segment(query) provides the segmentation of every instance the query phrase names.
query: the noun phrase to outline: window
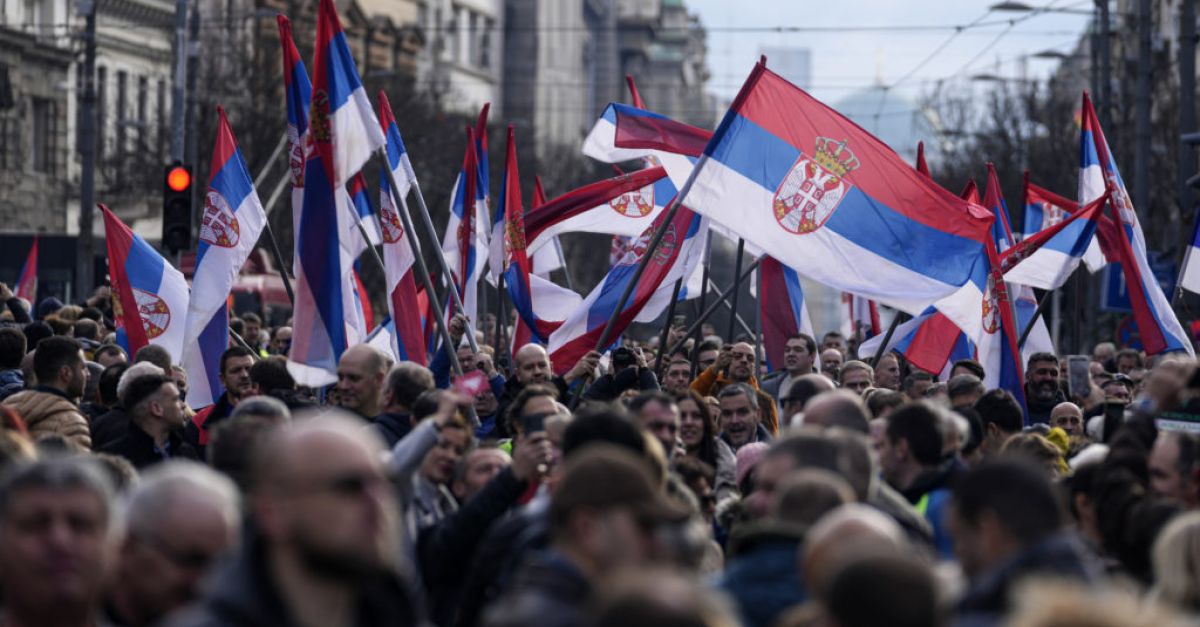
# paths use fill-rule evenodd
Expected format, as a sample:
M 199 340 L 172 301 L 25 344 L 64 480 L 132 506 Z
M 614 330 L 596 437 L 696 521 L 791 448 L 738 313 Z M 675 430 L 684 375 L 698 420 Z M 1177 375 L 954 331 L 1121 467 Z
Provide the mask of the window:
M 117 72 L 117 98 L 116 109 L 114 118 L 116 126 L 115 133 L 116 138 L 114 153 L 119 156 L 124 154 L 127 150 L 126 136 L 127 124 L 127 101 L 128 73 L 122 69 Z
M 454 61 L 459 61 L 461 56 L 460 49 L 459 24 L 457 17 L 457 10 L 451 9 L 451 16 L 446 25 L 446 40 L 449 51 L 449 58 Z
M 137 139 L 135 150 L 140 154 L 144 148 L 149 146 L 148 138 L 149 138 L 147 119 L 148 89 L 149 89 L 147 76 L 139 76 L 138 83 L 136 109 L 135 113 L 137 125 L 136 135 Z
M 57 108 L 52 100 L 33 97 L 31 110 L 32 114 L 31 135 L 31 170 L 51 175 L 56 173 L 56 161 L 58 145 L 57 136 L 58 132 L 57 115 Z
M 478 29 L 479 17 L 476 13 L 467 10 L 467 25 L 468 29 L 467 36 L 467 52 L 466 65 L 478 65 L 480 61 L 479 52 L 479 33 Z
M 479 66 L 485 69 L 490 69 L 492 65 L 492 32 L 494 28 L 494 21 L 485 17 L 483 21 L 483 27 L 481 32 L 479 45 L 480 49 Z

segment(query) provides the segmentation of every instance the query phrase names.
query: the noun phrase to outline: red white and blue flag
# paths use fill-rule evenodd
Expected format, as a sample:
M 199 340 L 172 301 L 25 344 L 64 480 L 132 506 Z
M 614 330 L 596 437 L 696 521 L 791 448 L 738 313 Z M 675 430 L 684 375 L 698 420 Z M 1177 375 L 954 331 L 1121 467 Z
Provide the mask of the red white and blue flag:
M 1200 248 L 1200 220 L 1196 220 L 1193 230 L 1193 234 L 1186 250 L 1179 278 L 1179 286 L 1194 293 L 1200 293 L 1200 257 L 1197 253 Z
M 1150 268 L 1144 234 L 1089 97 L 1085 92 L 1083 98 L 1081 140 L 1080 200 L 1083 205 L 1111 191 L 1110 202 L 1116 215 L 1117 224 L 1110 218 L 1103 219 L 1098 230 L 1104 255 L 1108 260 L 1121 263 L 1141 341 L 1148 355 L 1174 351 L 1184 351 L 1194 356 L 1192 341 L 1172 310 L 1170 299 L 1165 295 Z
M 662 166 L 639 170 L 583 186 L 530 209 L 525 220 L 529 251 L 537 251 L 552 241 L 558 234 L 574 232 L 606 233 L 636 238 L 652 224 L 665 205 L 675 195 L 675 188 Z
M 533 273 L 543 278 L 549 279 L 553 271 L 561 269 L 566 270 L 564 257 L 559 239 L 556 235 L 544 246 L 530 252 Z M 532 207 L 536 207 L 546 203 L 546 197 L 540 176 L 535 176 L 534 195 Z M 530 210 L 526 210 L 527 217 Z
M 188 310 L 182 364 L 190 379 L 186 402 L 195 410 L 213 404 L 224 391 L 220 381 L 220 357 L 229 344 L 227 299 L 244 263 L 253 250 L 266 223 L 266 214 L 255 189 L 248 168 L 234 136 L 223 108 L 218 107 L 219 126 L 211 160 L 209 187 L 206 193 Z
M 960 200 L 911 167 L 882 142 L 760 64 L 756 66 L 705 150 L 686 203 L 748 242 L 752 242 L 783 263 L 817 281 L 918 315 L 933 303 L 972 337 L 981 334 L 979 310 L 986 288 L 986 246 L 993 218 L 981 207 Z
M 669 304 L 675 282 L 682 277 L 690 277 L 703 256 L 708 220 L 681 205 L 668 226 L 659 246 L 655 251 L 622 310 L 616 311 L 622 293 L 631 281 L 652 237 L 668 216 L 662 213 L 654 224 L 638 237 L 600 283 L 550 338 L 549 349 L 555 371 L 560 374 L 570 369 L 584 354 L 596 348 L 607 322 L 615 318 L 609 341 L 615 341 L 630 324 L 653 305 L 662 304 L 650 319 L 661 314 L 661 308 Z
M 762 258 L 758 270 L 761 274 L 761 290 L 758 296 L 761 313 L 763 340 L 766 360 L 769 370 L 784 368 L 784 349 L 788 339 L 800 333 L 814 337 L 811 319 L 806 306 L 799 274 L 769 256 Z
M 348 280 L 354 289 L 354 315 L 347 320 L 353 331 L 348 339 L 350 346 L 361 341 L 374 329 L 372 311 L 369 296 L 361 278 L 360 256 L 366 250 L 382 242 L 382 238 L 378 224 L 375 220 L 370 201 L 365 177 L 359 171 L 351 180 L 348 186 L 347 195 L 342 197 L 350 219 L 342 223 L 344 230 L 340 238 L 343 256 L 343 267 L 348 269 Z
M 296 229 L 296 302 L 293 337 L 288 366 L 290 372 L 300 385 L 321 386 L 336 381 L 336 364 L 351 341 L 347 319 L 354 314 L 354 290 L 347 280 L 349 269 L 344 266 L 339 236 L 346 231 L 345 224 L 352 219 L 348 211 L 339 208 L 339 195 L 345 196 L 344 187 L 362 167 L 373 152 L 385 144 L 384 136 L 363 88 L 332 0 L 320 0 L 314 61 L 312 99 L 305 138 L 304 191 Z
M 870 339 L 880 334 L 882 330 L 877 306 L 874 301 L 848 292 L 842 292 L 842 300 L 844 305 L 845 316 L 843 326 L 843 334 L 849 337 L 860 336 L 862 340 Z
M 404 199 L 416 178 L 391 108 L 385 94 L 381 90 L 379 103 L 380 113 L 379 118 L 387 139 L 388 165 L 399 189 L 396 195 L 402 204 L 398 209 L 393 200 L 387 175 L 381 176 L 380 216 L 383 234 L 383 256 L 386 270 L 387 302 L 394 331 L 391 335 L 391 349 L 398 360 L 427 364 L 427 359 L 422 322 L 424 308 L 419 306 L 414 270 L 415 258 L 412 246 L 419 246 L 418 240 L 404 229 L 398 211 L 409 211 Z
M 1001 253 L 1006 281 L 1036 288 L 1050 290 L 1060 288 L 1080 264 L 1095 239 L 1097 225 L 1103 217 L 1103 212 L 1108 196 L 1103 195 L 1082 209 L 1074 211 L 1055 223 L 1033 234 L 1027 234 L 1021 243 Z
M 531 341 L 544 345 L 551 335 L 581 302 L 579 295 L 533 274 L 525 246 L 524 215 L 520 186 L 513 127 L 508 128 L 504 175 L 502 180 L 499 213 L 504 213 L 505 221 L 502 237 L 504 253 L 504 277 L 506 288 L 521 321 L 531 334 Z
M 143 347 L 153 343 L 169 351 L 173 363 L 178 363 L 183 350 L 189 296 L 187 283 L 183 275 L 140 237 L 135 234 L 104 205 L 99 204 L 104 220 L 114 320 L 117 326 L 116 340 L 129 355 L 134 355 Z
M 462 301 L 466 317 L 477 321 L 478 281 L 486 268 L 488 247 L 487 240 L 488 219 L 485 198 L 479 186 L 478 149 L 474 129 L 467 127 L 467 143 L 462 167 L 455 183 L 451 198 L 451 210 L 442 244 L 442 249 L 453 276 L 453 283 Z
M 13 290 L 15 296 L 22 299 L 31 304 L 36 302 L 37 283 L 38 250 L 39 236 L 34 234 L 30 250 L 23 264 Z
M 1078 203 L 1053 192 L 1030 181 L 1028 171 L 1024 179 L 1024 237 L 1029 237 L 1042 230 L 1058 224 L 1077 211 L 1079 207 Z

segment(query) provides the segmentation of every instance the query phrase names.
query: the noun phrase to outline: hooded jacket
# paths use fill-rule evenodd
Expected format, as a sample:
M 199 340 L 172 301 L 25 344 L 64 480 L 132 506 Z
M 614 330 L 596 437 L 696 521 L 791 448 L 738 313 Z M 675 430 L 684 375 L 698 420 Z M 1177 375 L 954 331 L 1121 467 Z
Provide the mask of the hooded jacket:
M 31 439 L 36 440 L 43 437 L 54 436 L 62 437 L 70 446 L 78 450 L 86 451 L 91 449 L 90 429 L 87 421 L 77 405 L 64 394 L 56 389 L 43 386 L 17 393 L 5 400 L 3 404 L 17 412 L 26 422 Z

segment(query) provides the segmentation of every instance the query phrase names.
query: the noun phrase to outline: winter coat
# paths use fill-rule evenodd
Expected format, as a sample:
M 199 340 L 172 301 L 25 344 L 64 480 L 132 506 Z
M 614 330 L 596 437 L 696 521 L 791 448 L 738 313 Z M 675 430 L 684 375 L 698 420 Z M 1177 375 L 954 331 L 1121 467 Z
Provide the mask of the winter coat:
M 752 375 L 747 384 L 757 392 L 757 398 L 762 418 L 761 423 L 772 436 L 778 434 L 779 422 L 775 399 L 761 389 L 756 379 Z M 703 396 L 716 396 L 723 387 L 735 382 L 716 371 L 714 365 L 699 373 L 690 386 L 692 390 Z
M 747 525 L 735 532 L 729 543 L 729 557 L 725 569 L 716 579 L 715 585 L 730 594 L 738 604 L 742 623 L 747 627 L 770 627 L 787 608 L 805 602 L 807 595 L 797 565 L 797 555 L 804 539 L 804 528 L 794 525 L 766 521 Z
M 0 402 L 23 390 L 25 385 L 23 372 L 18 368 L 16 369 L 0 370 Z
M 370 427 L 374 431 L 381 436 L 389 450 L 401 439 L 412 430 L 411 414 L 404 412 L 384 412 L 374 418 Z
M 88 422 L 76 404 L 63 393 L 53 388 L 40 386 L 36 389 L 20 392 L 6 399 L 3 404 L 17 412 L 25 421 L 32 439 L 36 440 L 43 437 L 56 436 L 61 437 L 73 448 L 86 451 L 91 449 L 92 442 Z
M 591 595 L 591 585 L 577 567 L 556 551 L 545 551 L 533 555 L 518 572 L 512 587 L 497 603 L 487 610 L 482 624 L 487 627 L 575 627 L 583 623 L 585 618 L 585 607 Z
M 98 449 L 99 452 L 117 455 L 126 459 L 139 470 L 169 459 L 183 459 L 198 460 L 198 453 L 176 433 L 170 433 L 164 451 L 158 449 L 151 435 L 142 429 L 136 422 L 130 421 L 124 435 Z
M 115 406 L 92 422 L 91 429 L 94 449 L 99 450 L 124 436 L 130 422 L 128 414 L 121 406 Z

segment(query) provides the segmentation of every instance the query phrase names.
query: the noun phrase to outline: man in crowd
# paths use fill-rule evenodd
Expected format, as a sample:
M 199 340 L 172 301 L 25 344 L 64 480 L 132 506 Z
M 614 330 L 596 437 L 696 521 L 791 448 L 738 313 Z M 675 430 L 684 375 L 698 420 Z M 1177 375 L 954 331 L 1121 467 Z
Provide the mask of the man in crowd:
M 670 395 L 660 391 L 644 392 L 633 399 L 629 406 L 630 411 L 633 415 L 635 420 L 643 431 L 652 435 L 659 441 L 669 461 L 678 447 L 678 434 L 680 423 L 680 414 L 678 406 Z
M 109 620 L 115 625 L 146 627 L 157 624 L 170 613 L 197 598 L 203 581 L 217 561 L 235 547 L 242 529 L 240 499 L 236 486 L 225 476 L 196 463 L 166 462 L 144 473 L 127 498 L 122 519 L 125 527 L 113 580 L 107 593 L 106 608 Z
M 98 623 L 104 583 L 113 555 L 114 496 L 111 482 L 96 463 L 85 456 L 51 457 L 16 468 L 0 484 L 0 565 L 0 587 L 4 592 L 3 622 L 6 626 L 17 627 L 53 626 L 60 627 L 89 627 Z
M 735 383 L 742 384 L 751 389 L 756 397 L 755 405 L 761 412 L 760 421 L 770 434 L 778 432 L 778 415 L 774 399 L 760 389 L 753 372 L 755 357 L 755 348 L 747 342 L 740 342 L 731 346 L 723 347 L 713 365 L 702 371 L 691 385 L 691 389 L 704 396 L 720 396 L 719 392 L 725 387 Z
M 499 412 L 501 416 L 507 415 L 507 409 L 525 387 L 532 384 L 551 385 L 557 389 L 560 398 L 566 398 L 568 394 L 568 386 L 577 380 L 591 375 L 599 364 L 600 354 L 594 351 L 588 351 L 566 375 L 561 377 L 554 375 L 549 356 L 544 347 L 536 344 L 527 344 L 519 349 L 514 356 L 515 375 L 506 381 L 504 391 L 499 401 Z
M 337 367 L 337 388 L 341 407 L 369 421 L 380 415 L 383 383 L 391 364 L 389 359 L 381 352 L 368 344 L 360 344 L 349 347 L 342 355 Z
M 1134 370 L 1144 368 L 1144 361 L 1140 352 L 1131 348 L 1126 348 L 1117 352 L 1115 356 L 1115 373 L 1128 376 Z
M 31 437 L 56 436 L 63 438 L 68 445 L 78 450 L 90 450 L 92 442 L 88 422 L 78 406 L 87 382 L 88 374 L 83 353 L 77 342 L 71 338 L 55 336 L 41 340 L 34 355 L 33 367 L 38 383 L 36 388 L 17 393 L 5 400 L 3 404 L 15 411 L 24 419 Z
M 1030 423 L 1048 423 L 1052 409 L 1058 404 L 1068 400 L 1060 387 L 1059 376 L 1060 372 L 1058 358 L 1051 353 L 1039 352 L 1029 356 L 1025 375 L 1026 379 L 1025 391 Z
M 657 486 L 645 461 L 624 450 L 610 445 L 593 444 L 567 459 L 561 481 L 554 493 L 550 506 L 550 533 L 552 542 L 548 551 L 534 555 L 516 575 L 510 591 L 488 611 L 484 624 L 490 627 L 534 627 L 582 624 L 593 589 L 605 578 L 622 569 L 646 565 L 655 551 L 655 530 L 661 525 L 683 521 L 689 516 L 686 510 L 666 499 Z
M 914 370 L 904 380 L 902 387 L 902 391 L 906 399 L 910 402 L 916 402 L 926 398 L 928 390 L 934 386 L 934 377 L 928 373 Z
M 466 503 L 482 490 L 498 473 L 512 464 L 512 457 L 502 449 L 496 446 L 479 446 L 468 453 L 456 469 L 455 478 L 451 485 L 451 491 L 459 503 Z
M 291 326 L 281 326 L 276 328 L 271 338 L 269 346 L 269 352 L 274 355 L 281 355 L 286 356 L 290 349 L 293 330 Z
M 983 457 L 988 458 L 996 456 L 1005 442 L 1012 436 L 1020 432 L 1024 425 L 1024 416 L 1019 404 L 1011 394 L 1004 390 L 995 389 L 986 393 L 975 403 L 974 408 L 979 413 L 982 430 L 982 442 L 979 448 Z
M 880 358 L 874 369 L 874 386 L 880 388 L 896 391 L 900 391 L 901 385 L 901 372 L 897 356 L 891 352 L 886 352 Z
M 732 383 L 722 388 L 717 397 L 720 404 L 720 436 L 735 452 L 743 446 L 753 442 L 768 442 L 772 436 L 761 423 L 758 403 L 759 399 L 754 389 L 744 383 Z
M 246 312 L 241 316 L 244 326 L 243 340 L 256 352 L 261 351 L 262 320 L 255 312 Z
M 1200 508 L 1200 437 L 1192 433 L 1164 430 L 1159 432 L 1147 463 L 1150 476 L 1150 487 L 1153 493 L 1181 504 L 1190 509 Z
M 94 449 L 99 450 L 107 446 L 124 435 L 131 419 L 123 401 L 124 395 L 133 381 L 144 376 L 162 376 L 166 374 L 157 366 L 147 361 L 131 365 L 119 364 L 124 369 L 119 376 L 115 391 L 117 402 L 104 414 L 95 419 L 91 426 L 91 432 Z
M 668 367 L 666 373 L 662 386 L 664 391 L 672 394 L 676 394 L 686 392 L 689 388 L 691 381 L 691 364 L 687 359 L 679 358 L 673 358 Z
M 96 349 L 93 355 L 95 361 L 105 367 L 111 366 L 116 363 L 127 363 L 128 359 L 124 350 L 119 346 L 115 344 L 105 344 Z
M 717 361 L 721 348 L 718 342 L 710 340 L 706 340 L 701 343 L 697 349 L 697 362 L 699 371 L 702 372 L 710 367 Z
M 966 373 L 952 376 L 947 383 L 947 392 L 951 406 L 955 408 L 966 407 L 971 407 L 987 390 L 980 378 L 973 374 Z
M 943 429 L 947 420 L 934 406 L 922 402 L 905 405 L 889 415 L 886 431 L 879 454 L 882 476 L 889 484 L 903 495 L 929 522 L 933 529 L 935 545 L 943 557 L 951 557 L 952 541 L 944 525 L 946 508 L 955 476 L 954 466 L 943 462 Z
M 874 386 L 874 372 L 872 368 L 864 362 L 857 360 L 852 360 L 845 363 L 841 368 L 838 379 L 841 383 L 841 387 L 854 392 L 860 395 L 867 389 Z
M 105 446 L 99 451 L 123 457 L 139 469 L 171 459 L 198 459 L 197 453 L 192 446 L 184 442 L 180 434 L 186 422 L 183 410 L 183 401 L 176 386 L 171 379 L 163 375 L 150 375 L 135 379 L 125 392 L 123 403 L 131 418 L 123 435 Z
M 832 348 L 823 349 L 820 355 L 821 372 L 828 378 L 836 384 L 840 382 L 840 372 L 844 362 L 844 357 L 842 353 L 836 349 Z
M 223 352 L 219 362 L 219 379 L 224 391 L 214 404 L 197 412 L 187 427 L 186 439 L 194 446 L 202 458 L 213 429 L 222 422 L 227 419 L 239 401 L 258 393 L 250 376 L 250 371 L 256 360 L 255 356 L 250 350 L 240 346 L 233 346 Z
M 237 559 L 220 568 L 200 605 L 174 623 L 182 627 L 214 625 L 324 625 L 335 627 L 366 624 L 414 625 L 423 620 L 409 584 L 401 578 L 396 521 L 401 514 L 385 473 L 379 441 L 355 420 L 342 416 L 324 415 L 277 428 L 258 452 L 248 507 L 253 522 Z
M 783 361 L 782 368 L 764 378 L 761 388 L 780 404 L 794 383 L 801 377 L 812 373 L 814 361 L 817 355 L 816 343 L 811 337 L 801 332 L 788 338 L 784 344 Z
M 1084 425 L 1083 412 L 1079 406 L 1069 401 L 1066 401 L 1055 406 L 1051 412 L 1050 417 L 1050 426 L 1063 429 L 1069 437 L 1077 438 L 1084 436 Z
M 387 448 L 389 449 L 412 430 L 412 407 L 418 397 L 423 393 L 434 388 L 434 379 L 429 369 L 413 362 L 403 361 L 394 366 L 388 374 L 383 394 L 383 411 L 372 420 L 372 427 L 382 438 Z
M 822 351 L 829 349 L 833 349 L 839 352 L 840 354 L 845 355 L 847 348 L 846 338 L 839 332 L 835 331 L 829 331 L 822 337 L 821 346 Z M 822 353 L 822 360 L 824 356 Z

